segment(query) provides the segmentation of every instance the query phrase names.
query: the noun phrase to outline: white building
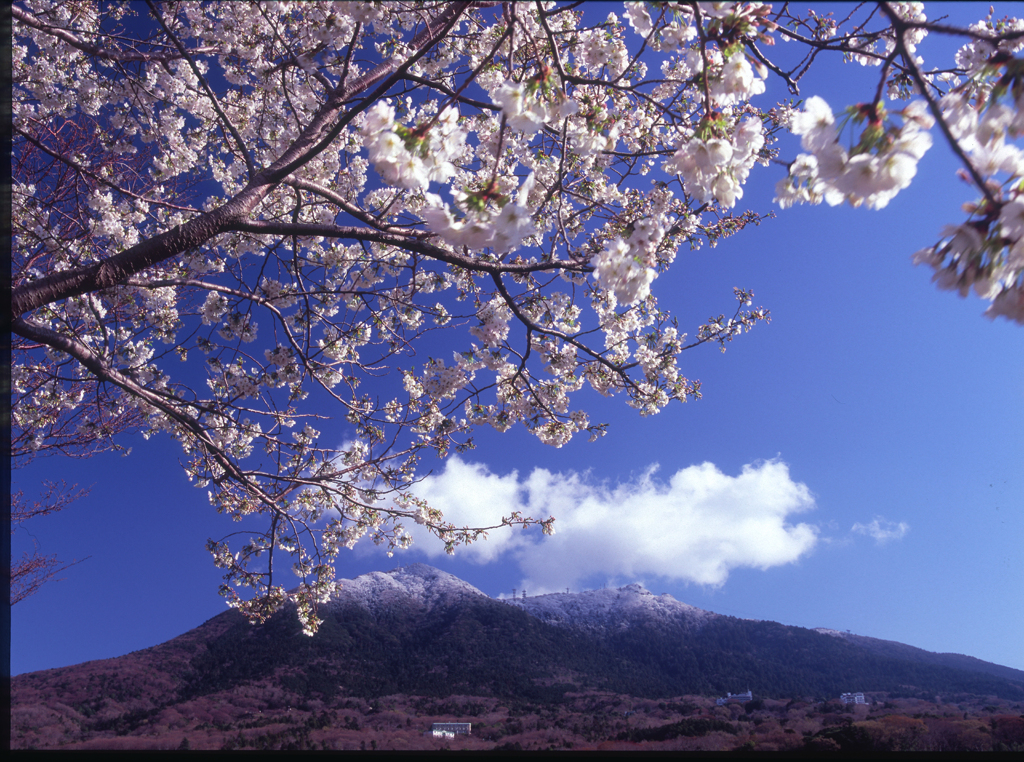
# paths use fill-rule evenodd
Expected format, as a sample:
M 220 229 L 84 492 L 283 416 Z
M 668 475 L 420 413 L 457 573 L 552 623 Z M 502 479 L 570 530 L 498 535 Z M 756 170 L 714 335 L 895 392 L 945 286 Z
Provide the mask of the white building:
M 442 722 L 432 723 L 431 733 L 435 737 L 441 737 L 452 738 L 456 735 L 471 735 L 471 723 Z
M 868 704 L 863 693 L 846 693 L 841 694 L 840 699 L 844 705 L 853 704 Z
M 716 705 L 721 706 L 731 703 L 737 703 L 751 701 L 753 700 L 752 691 L 748 689 L 747 693 L 735 694 L 727 693 L 726 697 L 717 699 L 716 701 Z

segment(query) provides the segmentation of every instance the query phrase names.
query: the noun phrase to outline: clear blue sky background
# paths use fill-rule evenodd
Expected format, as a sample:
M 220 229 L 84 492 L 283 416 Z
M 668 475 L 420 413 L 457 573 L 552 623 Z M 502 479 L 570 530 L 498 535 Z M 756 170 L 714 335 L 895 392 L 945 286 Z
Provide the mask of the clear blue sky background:
M 733 286 L 751 288 L 774 319 L 719 353 L 710 346 L 684 354 L 684 373 L 703 382 L 704 399 L 643 420 L 620 399 L 593 399 L 591 419 L 611 423 L 609 436 L 552 450 L 523 433 L 481 432 L 464 463 L 477 465 L 473 485 L 452 473 L 433 482 L 436 496 L 483 486 L 523 484 L 539 467 L 548 471 L 566 517 L 554 539 L 542 540 L 537 532 L 446 558 L 425 542 L 391 559 L 373 546 L 359 546 L 337 563 L 340 578 L 423 560 L 463 578 L 492 595 L 641 582 L 649 589 L 722 614 L 809 627 L 830 627 L 943 652 L 959 652 L 1024 670 L 1024 330 L 1003 320 L 992 323 L 981 316 L 985 303 L 935 290 L 928 270 L 911 266 L 911 253 L 935 242 L 942 225 L 962 222 L 961 204 L 975 195 L 955 178 L 954 158 L 934 130 L 937 143 L 920 164 L 915 183 L 881 211 L 820 207 L 795 207 L 712 248 L 681 252 L 672 271 L 656 280 L 653 291 L 691 333 L 708 316 L 730 309 Z M 16 555 L 37 539 L 42 552 L 66 559 L 90 557 L 12 611 L 11 672 L 15 674 L 119 655 L 166 641 L 224 610 L 205 540 L 232 531 L 178 467 L 179 448 L 168 439 L 136 439 L 130 456 L 109 455 L 85 461 L 45 459 L 13 474 L 16 486 L 30 492 L 41 479 L 59 477 L 92 488 L 90 495 L 61 514 L 32 522 L 12 538 Z M 702 584 L 682 568 L 707 545 L 704 526 L 683 532 L 670 519 L 691 509 L 667 484 L 675 472 L 707 462 L 724 474 L 710 516 L 724 532 L 747 511 L 759 511 L 765 494 L 736 480 L 746 466 L 775 460 L 788 466 L 788 481 L 804 485 L 814 504 L 780 516 L 774 527 L 789 537 L 804 523 L 815 538 L 784 564 L 764 560 L 771 536 L 729 555 L 722 584 Z M 820 94 L 836 109 L 872 97 L 878 71 L 827 59 L 802 82 L 802 95 Z M 767 211 L 784 168 L 755 168 L 740 205 Z M 644 495 L 652 495 L 649 534 L 679 546 L 678 558 L 651 557 L 637 523 L 646 520 Z M 949 62 L 956 44 L 931 36 L 921 48 L 927 62 Z M 976 21 L 987 5 L 941 5 L 958 22 Z M 877 540 L 867 530 L 875 520 L 899 537 Z M 798 145 L 791 137 L 783 145 L 783 158 L 794 158 Z M 772 80 L 763 104 L 785 96 Z M 661 466 L 644 487 L 641 477 L 654 464 Z M 628 548 L 607 543 L 616 535 L 627 536 Z M 578 506 L 589 495 L 590 514 Z

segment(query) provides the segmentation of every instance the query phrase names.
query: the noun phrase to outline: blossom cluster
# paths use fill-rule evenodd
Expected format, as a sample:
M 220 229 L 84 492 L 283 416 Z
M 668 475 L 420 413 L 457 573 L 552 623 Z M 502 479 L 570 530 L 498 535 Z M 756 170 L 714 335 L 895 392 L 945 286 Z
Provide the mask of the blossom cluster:
M 924 101 L 914 101 L 899 111 L 888 112 L 881 103 L 863 104 L 847 109 L 846 122 L 866 125 L 852 151 L 848 152 L 841 146 L 839 126 L 829 105 L 817 96 L 808 99 L 805 109 L 793 115 L 790 127 L 808 153 L 799 155 L 790 167 L 789 176 L 777 184 L 777 201 L 784 207 L 800 202 L 861 205 L 880 209 L 913 180 L 918 163 L 933 141 L 928 131 L 938 115 L 965 158 L 966 174 L 986 196 L 979 201 L 965 205 L 973 217 L 961 225 L 945 225 L 940 242 L 914 253 L 913 262 L 933 267 L 937 286 L 965 295 L 971 290 L 991 303 L 985 314 L 1024 323 L 1024 231 L 1019 222 L 1022 205 L 1020 180 L 1024 175 L 1024 153 L 1013 141 L 1024 134 L 1024 79 L 1009 57 L 1023 47 L 1015 34 L 997 47 L 980 38 L 961 48 L 956 60 L 972 78 L 956 86 L 930 106 Z M 1001 73 L 1002 90 L 984 87 L 985 75 Z M 986 24 L 976 24 L 971 31 L 980 35 L 997 31 Z M 914 20 L 923 20 L 923 13 L 909 5 L 900 11 L 914 15 Z M 1010 22 L 1008 30 L 1024 29 L 1024 21 Z M 1008 103 L 999 96 L 1009 90 L 1014 98 Z M 902 126 L 892 125 L 892 116 L 902 117 Z M 911 47 L 923 36 L 917 33 L 908 43 Z
M 436 119 L 412 129 L 396 123 L 394 107 L 385 101 L 379 101 L 367 112 L 362 129 L 371 163 L 385 181 L 400 188 L 415 189 L 426 189 L 430 182 L 445 182 L 453 176 L 455 171 L 452 162 L 462 151 L 467 134 L 459 127 L 457 111 L 450 107 L 443 109 Z
M 730 133 L 725 130 L 722 119 L 708 120 L 701 125 L 696 134 L 686 139 L 665 165 L 665 170 L 682 176 L 686 193 L 703 202 L 716 201 L 724 207 L 732 208 L 743 195 L 742 188 L 753 166 L 760 158 L 760 151 L 764 144 L 763 126 L 759 119 L 748 117 L 739 122 Z
M 610 34 L 604 29 L 596 29 L 582 32 L 582 61 L 587 68 L 593 72 L 606 69 L 610 78 L 615 78 L 624 73 L 629 62 L 629 54 L 625 44 L 618 34 Z M 610 13 L 606 23 L 613 29 L 617 29 L 617 17 Z
M 515 203 L 505 197 L 495 197 L 496 204 L 486 203 L 494 195 L 487 189 L 478 193 L 456 192 L 456 198 L 466 213 L 457 219 L 448 205 L 436 194 L 425 194 L 427 204 L 420 213 L 432 232 L 439 236 L 449 245 L 476 251 L 490 249 L 499 254 L 504 254 L 517 248 L 525 238 L 535 235 L 538 230 L 532 219 L 533 211 L 529 204 L 529 196 L 535 184 L 535 175 L 531 173 L 520 187 Z
M 619 304 L 630 306 L 647 298 L 650 292 L 650 286 L 657 274 L 653 267 L 656 261 L 656 253 L 665 236 L 669 221 L 663 214 L 635 221 L 627 240 L 617 235 L 595 259 L 595 275 L 599 284 L 613 293 Z
M 539 81 L 535 79 L 524 83 L 511 82 L 503 83 L 492 97 L 493 102 L 502 107 L 502 113 L 511 127 L 531 135 L 542 129 L 545 123 L 557 121 L 578 112 L 580 106 L 573 100 L 565 97 L 559 92 L 553 94 L 550 101 L 544 97 L 545 91 L 551 91 L 544 80 Z
M 952 92 L 940 101 L 943 117 L 964 150 L 972 168 L 984 179 L 990 196 L 966 207 L 972 214 L 972 219 L 959 225 L 947 225 L 942 229 L 943 239 L 933 246 L 918 251 L 914 256 L 914 263 L 930 265 L 935 271 L 934 280 L 941 289 L 958 291 L 963 297 L 971 290 L 991 303 L 985 314 L 991 318 L 1001 316 L 1024 325 L 1024 193 L 1021 189 L 1021 181 L 1024 176 L 1024 152 L 1010 141 L 1024 135 L 1024 96 L 1020 96 L 1016 110 L 998 101 L 989 104 L 980 115 L 965 92 Z
M 924 101 L 914 101 L 897 113 L 902 117 L 902 126 L 887 124 L 892 118 L 881 104 L 867 104 L 850 108 L 849 117 L 852 122 L 868 122 L 854 150 L 848 153 L 840 144 L 840 132 L 831 109 L 824 99 L 814 95 L 807 102 L 805 109 L 793 115 L 790 130 L 801 137 L 801 146 L 812 153 L 799 155 L 790 167 L 790 174 L 777 185 L 777 200 L 783 208 L 799 202 L 819 203 L 823 200 L 833 206 L 845 201 L 854 206 L 864 205 L 870 208 L 883 208 L 901 190 L 908 186 L 916 173 L 917 164 L 933 143 L 927 130 L 935 123 Z

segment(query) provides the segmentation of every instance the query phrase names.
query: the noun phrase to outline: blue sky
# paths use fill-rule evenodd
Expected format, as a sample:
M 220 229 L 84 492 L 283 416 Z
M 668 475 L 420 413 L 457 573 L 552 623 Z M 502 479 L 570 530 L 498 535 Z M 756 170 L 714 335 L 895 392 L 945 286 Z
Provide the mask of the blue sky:
M 653 291 L 691 333 L 709 316 L 730 309 L 733 286 L 752 289 L 773 320 L 730 344 L 725 355 L 708 346 L 683 354 L 684 374 L 701 380 L 704 398 L 643 419 L 619 399 L 589 399 L 591 420 L 611 423 L 607 437 L 590 444 L 583 437 L 558 450 L 542 445 L 523 431 L 478 433 L 476 449 L 457 462 L 423 461 L 435 473 L 420 489 L 451 516 L 482 521 L 497 504 L 551 510 L 558 519 L 554 538 L 542 538 L 537 530 L 499 535 L 448 558 L 427 540 L 390 559 L 373 545 L 360 545 L 337 563 L 340 578 L 422 560 L 462 577 L 492 596 L 636 583 L 718 613 L 809 627 L 828 627 L 1024 668 L 1024 329 L 982 317 L 985 302 L 935 290 L 928 269 L 912 267 L 911 253 L 934 243 L 942 226 L 964 220 L 960 205 L 975 195 L 955 178 L 954 158 L 933 129 L 936 144 L 921 162 L 915 182 L 881 211 L 820 207 L 792 208 L 711 248 L 680 252 L 673 269 L 654 282 Z M 11 538 L 15 555 L 38 539 L 41 552 L 67 559 L 90 557 L 12 611 L 11 670 L 13 674 L 120 655 L 175 637 L 225 609 L 205 540 L 232 531 L 184 476 L 173 441 L 135 439 L 130 456 L 108 455 L 85 461 L 44 459 L 14 473 L 15 487 L 31 491 L 42 478 L 62 478 L 93 490 L 62 514 L 34 521 Z M 872 97 L 878 70 L 826 60 L 802 82 L 802 95 L 822 95 L 836 109 Z M 762 211 L 773 208 L 774 187 L 785 169 L 755 167 L 740 205 Z M 921 48 L 927 61 L 949 61 L 952 42 L 930 37 Z M 974 21 L 988 6 L 941 6 L 956 21 Z M 770 81 L 764 104 L 784 96 L 777 82 Z M 783 159 L 796 156 L 797 140 L 783 142 Z

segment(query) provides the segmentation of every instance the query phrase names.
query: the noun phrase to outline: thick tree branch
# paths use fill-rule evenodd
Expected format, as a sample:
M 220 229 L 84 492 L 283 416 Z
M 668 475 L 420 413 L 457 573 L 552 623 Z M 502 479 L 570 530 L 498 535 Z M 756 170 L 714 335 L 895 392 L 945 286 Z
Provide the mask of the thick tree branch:
M 224 230 L 225 226 L 233 216 L 245 214 L 248 210 L 244 208 L 246 199 L 244 193 L 212 212 L 202 214 L 183 224 L 92 265 L 58 272 L 18 286 L 11 295 L 10 316 L 14 320 L 46 304 L 122 284 L 130 277 L 193 248 L 197 248 Z
M 564 270 L 576 272 L 589 272 L 593 270 L 592 266 L 569 260 L 560 260 L 537 262 L 507 262 L 493 261 L 456 254 L 417 237 L 405 236 L 378 230 L 311 223 L 299 223 L 272 221 L 240 221 L 231 223 L 226 227 L 225 231 L 243 232 L 266 235 L 334 238 L 356 240 L 391 245 L 436 260 L 477 272 L 521 274 L 557 270 Z

